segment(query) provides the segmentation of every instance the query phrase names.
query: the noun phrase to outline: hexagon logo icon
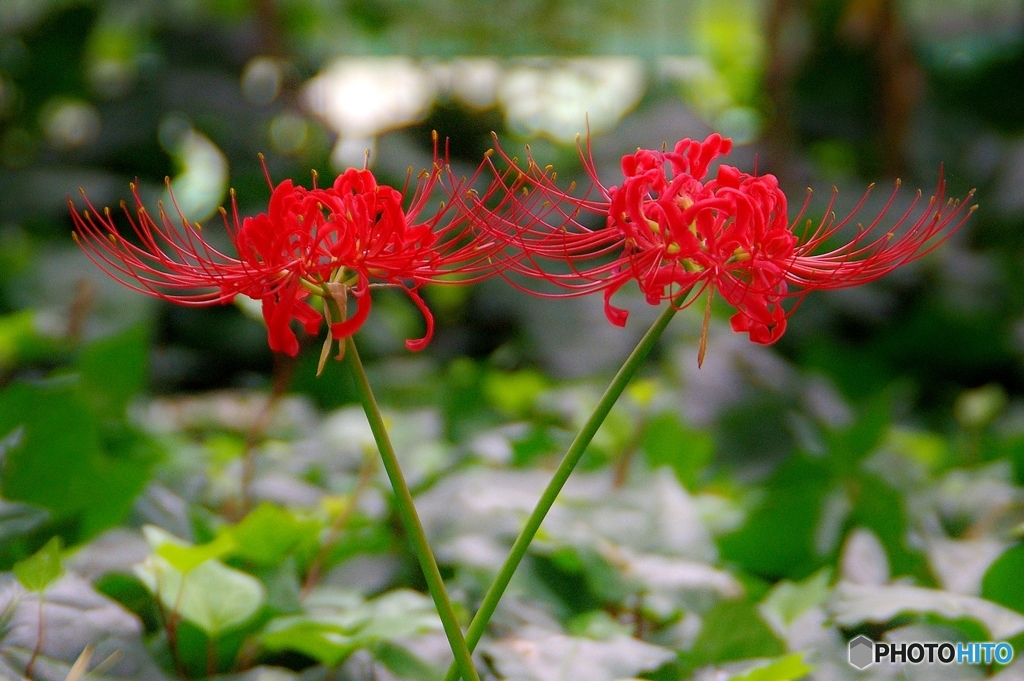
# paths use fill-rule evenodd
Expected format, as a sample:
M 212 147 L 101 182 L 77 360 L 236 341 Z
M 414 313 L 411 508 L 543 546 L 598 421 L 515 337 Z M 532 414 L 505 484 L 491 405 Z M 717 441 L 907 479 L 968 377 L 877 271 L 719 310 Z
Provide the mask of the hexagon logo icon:
M 862 670 L 873 664 L 873 656 L 874 642 L 861 634 L 849 642 L 849 654 L 848 659 L 850 664 L 858 669 Z

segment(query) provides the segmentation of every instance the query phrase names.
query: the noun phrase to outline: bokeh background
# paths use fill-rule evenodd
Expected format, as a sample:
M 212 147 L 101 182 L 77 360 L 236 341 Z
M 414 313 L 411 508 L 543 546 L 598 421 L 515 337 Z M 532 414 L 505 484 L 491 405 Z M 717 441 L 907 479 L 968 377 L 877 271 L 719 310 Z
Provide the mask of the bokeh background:
M 496 134 L 513 154 L 526 144 L 567 183 L 583 176 L 574 139 L 589 128 L 599 175 L 615 185 L 621 154 L 717 131 L 735 140 L 732 164 L 777 174 L 795 210 L 809 193 L 807 216 L 819 220 L 835 187 L 841 217 L 876 183 L 860 215 L 869 223 L 903 180 L 888 219 L 895 220 L 920 187 L 927 199 L 943 174 L 954 198 L 976 188 L 977 213 L 944 247 L 869 287 L 807 296 L 780 342 L 765 349 L 730 331 L 727 308 L 716 309 L 705 367 L 696 369 L 700 310 L 678 316 L 644 374 L 590 451 L 584 467 L 625 489 L 665 463 L 707 530 L 706 552 L 666 551 L 715 566 L 746 587 L 657 612 L 630 630 L 632 640 L 655 641 L 678 656 L 652 678 L 674 679 L 740 660 L 810 649 L 818 678 L 848 678 L 842 647 L 858 631 L 880 637 L 910 626 L 937 626 L 926 635 L 988 640 L 994 624 L 953 626 L 965 613 L 908 606 L 884 616 L 884 595 L 867 605 L 839 587 L 910 584 L 1024 611 L 1017 546 L 1024 475 L 1024 3 L 1016 0 L 83 0 L 0 0 L 0 423 L 1 453 L 0 568 L 9 569 L 56 535 L 75 548 L 118 529 L 137 551 L 146 522 L 201 544 L 239 516 L 239 479 L 263 483 L 254 496 L 289 510 L 320 506 L 323 529 L 332 526 L 323 498 L 360 498 L 359 450 L 339 469 L 323 461 L 350 440 L 353 393 L 339 364 L 313 379 L 320 343 L 309 337 L 296 363 L 271 357 L 259 313 L 246 304 L 187 310 L 135 295 L 99 274 L 72 243 L 68 199 L 116 207 L 136 181 L 148 203 L 164 198 L 166 176 L 183 211 L 218 241 L 216 211 L 234 187 L 243 214 L 263 211 L 270 191 L 258 154 L 274 180 L 324 178 L 367 161 L 380 180 L 397 186 L 430 162 L 431 130 L 448 139 L 455 171 L 471 175 Z M 425 292 L 440 326 L 427 351 L 410 356 L 403 342 L 422 333 L 422 318 L 402 295 L 375 294 L 374 313 L 357 338 L 383 400 L 416 443 L 434 447 L 410 462 L 424 495 L 479 470 L 530 481 L 554 461 L 586 407 L 658 312 L 628 287 L 618 297 L 633 313 L 625 330 L 607 324 L 599 297 L 551 301 L 530 297 L 499 281 Z M 608 559 L 567 539 L 535 554 L 529 587 L 556 628 L 586 637 L 608 624 L 629 626 L 639 590 L 619 592 L 604 582 Z M 332 567 L 367 552 L 391 567 L 350 568 L 349 585 L 375 595 L 398 585 L 422 587 L 381 506 L 359 515 L 385 542 L 330 552 Z M 435 536 L 448 542 L 442 559 L 470 609 L 494 560 L 451 537 L 485 535 L 502 547 L 509 529 L 458 529 L 459 508 L 434 500 Z M 272 611 L 224 638 L 205 629 L 194 636 L 226 646 L 218 664 L 179 669 L 156 653 L 160 674 L 244 671 L 260 661 L 299 671 L 325 667 L 315 656 L 248 646 Z M 832 638 L 805 641 L 762 609 L 782 580 L 796 580 Z M 161 627 L 124 557 L 121 584 L 89 572 L 95 587 L 143 616 L 142 638 L 158 649 Z M 750 648 L 714 644 L 756 608 L 763 614 Z M 510 668 L 499 642 L 492 645 L 492 668 L 499 678 L 564 678 Z M 655 673 L 639 663 L 617 674 Z M 525 509 L 538 486 L 521 486 Z M 302 577 L 313 559 L 294 560 Z M 971 667 L 978 678 L 1000 670 Z

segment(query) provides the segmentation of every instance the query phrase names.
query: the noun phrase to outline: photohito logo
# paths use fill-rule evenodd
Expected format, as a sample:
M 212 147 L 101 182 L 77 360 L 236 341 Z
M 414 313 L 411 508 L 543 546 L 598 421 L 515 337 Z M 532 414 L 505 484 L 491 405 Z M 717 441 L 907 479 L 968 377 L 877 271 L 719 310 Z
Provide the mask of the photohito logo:
M 1011 644 L 1004 642 L 965 643 L 961 642 L 931 642 L 927 643 L 915 642 L 887 643 L 875 642 L 861 634 L 849 642 L 849 663 L 861 671 L 874 663 L 885 662 L 918 664 L 927 663 L 956 664 L 1008 664 L 1014 658 L 1014 651 Z

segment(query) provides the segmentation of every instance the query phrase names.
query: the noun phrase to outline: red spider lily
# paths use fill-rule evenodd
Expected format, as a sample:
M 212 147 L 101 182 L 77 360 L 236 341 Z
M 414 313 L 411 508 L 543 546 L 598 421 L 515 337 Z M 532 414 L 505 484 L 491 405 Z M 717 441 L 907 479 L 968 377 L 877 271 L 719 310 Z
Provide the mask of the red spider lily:
M 407 209 L 402 206 L 404 192 L 379 184 L 368 169 L 348 169 L 326 188 L 305 188 L 286 180 L 274 187 L 267 212 L 240 220 L 233 191 L 231 216 L 222 209 L 224 224 L 238 257 L 219 252 L 202 237 L 201 227 L 182 216 L 179 229 L 161 206 L 156 220 L 146 210 L 134 185 L 135 218 L 122 201 L 122 208 L 139 244 L 128 240 L 117 230 L 109 208 L 100 213 L 85 197 L 87 208 L 81 214 L 71 205 L 76 241 L 90 259 L 108 274 L 137 291 L 178 304 L 201 306 L 229 303 L 240 293 L 261 301 L 271 349 L 294 356 L 300 347 L 289 322 L 296 319 L 310 335 L 318 332 L 323 316 L 306 301 L 310 295 L 326 298 L 324 309 L 331 332 L 324 356 L 332 339 L 340 340 L 359 330 L 370 312 L 372 287 L 393 286 L 402 289 L 423 313 L 427 328 L 423 338 L 405 342 L 410 351 L 424 348 L 433 334 L 433 317 L 418 292 L 425 283 L 454 283 L 448 275 L 460 274 L 459 284 L 474 281 L 495 272 L 491 256 L 495 245 L 465 234 L 466 216 L 444 203 L 436 213 L 420 220 L 437 185 L 452 176 L 436 161 L 431 171 L 421 173 Z M 356 312 L 346 319 L 346 299 L 350 292 L 356 300 Z M 459 194 L 461 183 L 452 181 L 449 191 Z
M 599 182 L 589 146 L 580 153 L 593 186 L 580 196 L 557 187 L 551 167 L 542 168 L 528 155 L 525 170 L 496 146 L 508 169 L 491 168 L 503 193 L 497 206 L 490 207 L 471 194 L 462 199 L 476 211 L 476 227 L 506 240 L 518 253 L 506 259 L 507 270 L 557 284 L 567 293 L 537 293 L 550 296 L 583 295 L 600 291 L 604 293 L 606 317 L 614 324 L 624 326 L 628 312 L 611 304 L 612 296 L 627 282 L 635 279 L 651 305 L 667 299 L 681 305 L 682 293 L 698 287 L 686 306 L 707 288 L 708 294 L 699 358 L 702 362 L 713 294 L 717 291 L 737 310 L 730 320 L 734 331 L 746 331 L 753 342 L 770 345 L 783 335 L 792 306 L 784 308 L 783 301 L 817 289 L 837 289 L 868 283 L 933 250 L 962 225 L 974 208 L 964 211 L 966 202 L 953 200 L 943 205 L 945 184 L 942 179 L 924 214 L 913 218 L 921 193 L 891 227 L 882 228 L 882 219 L 894 201 L 896 191 L 878 216 L 842 246 L 816 254 L 851 222 L 853 215 L 836 222 L 830 201 L 826 217 L 815 229 L 796 234 L 788 219 L 787 199 L 773 175 L 754 176 L 721 164 L 714 179 L 706 179 L 710 162 L 731 150 L 731 140 L 713 133 L 702 142 L 683 139 L 671 151 L 639 150 L 622 158 L 623 183 L 607 188 Z M 584 224 L 587 213 L 604 221 L 603 228 L 593 229 Z M 561 263 L 561 271 L 553 271 L 549 263 Z M 801 222 L 802 209 L 793 224 Z

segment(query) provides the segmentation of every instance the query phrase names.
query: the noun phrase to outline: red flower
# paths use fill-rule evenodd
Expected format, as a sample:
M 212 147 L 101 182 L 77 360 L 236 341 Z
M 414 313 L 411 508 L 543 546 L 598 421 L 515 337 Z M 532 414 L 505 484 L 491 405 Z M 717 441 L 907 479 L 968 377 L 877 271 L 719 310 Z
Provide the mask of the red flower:
M 488 245 L 463 233 L 467 218 L 462 213 L 443 203 L 438 211 L 419 222 L 442 175 L 442 166 L 436 162 L 432 170 L 421 174 L 407 210 L 403 208 L 403 192 L 378 183 L 369 169 L 348 169 L 328 188 L 307 189 L 286 180 L 274 187 L 267 212 L 240 221 L 232 192 L 232 215 L 222 210 L 225 225 L 238 256 L 223 255 L 203 239 L 200 226 L 182 217 L 179 229 L 160 206 L 158 221 L 147 212 L 133 184 L 136 218 L 122 201 L 122 207 L 139 244 L 122 237 L 108 209 L 101 213 L 85 198 L 87 209 L 80 213 L 71 205 L 76 241 L 98 267 L 134 290 L 178 304 L 197 306 L 224 304 L 240 293 L 261 301 L 271 349 L 295 356 L 300 348 L 289 322 L 297 319 L 309 334 L 317 334 L 323 316 L 307 302 L 310 295 L 331 299 L 325 306 L 333 339 L 343 339 L 362 327 L 371 309 L 370 287 L 391 286 L 403 289 L 424 315 L 427 329 L 423 338 L 405 342 L 411 351 L 423 349 L 433 334 L 433 317 L 418 292 L 424 283 L 453 283 L 445 275 L 463 272 L 462 284 L 494 272 Z M 349 292 L 356 300 L 356 312 L 346 319 L 346 303 Z M 341 314 L 342 319 L 331 319 L 331 305 Z M 459 194 L 461 183 L 452 182 L 451 192 Z
M 789 223 L 787 200 L 773 175 L 754 176 L 721 164 L 714 179 L 706 179 L 710 162 L 731 149 L 731 141 L 714 133 L 702 142 L 684 139 L 670 151 L 641 150 L 622 158 L 623 183 L 607 188 L 599 182 L 589 149 L 580 153 L 593 186 L 580 196 L 558 188 L 550 167 L 542 169 L 529 156 L 525 170 L 496 147 L 508 170 L 491 167 L 503 192 L 497 206 L 489 208 L 471 196 L 478 228 L 505 239 L 517 251 L 505 257 L 508 270 L 557 284 L 569 293 L 539 295 L 582 295 L 599 291 L 604 293 L 606 317 L 616 325 L 624 326 L 628 312 L 611 304 L 612 295 L 627 282 L 635 279 L 650 304 L 679 299 L 680 294 L 697 286 L 697 294 L 708 289 L 705 334 L 713 295 L 717 290 L 736 310 L 730 321 L 735 332 L 747 332 L 752 342 L 772 344 L 784 333 L 789 312 L 782 302 L 816 289 L 837 289 L 869 282 L 932 250 L 946 239 L 969 217 L 965 202 L 953 201 L 943 206 L 944 184 L 942 180 L 925 213 L 912 220 L 917 201 L 883 233 L 880 224 L 896 193 L 878 216 L 846 243 L 828 252 L 815 253 L 847 226 L 853 215 L 836 223 L 829 204 L 826 218 L 812 233 L 797 235 Z M 584 224 L 586 213 L 603 219 L 603 228 L 593 229 Z

